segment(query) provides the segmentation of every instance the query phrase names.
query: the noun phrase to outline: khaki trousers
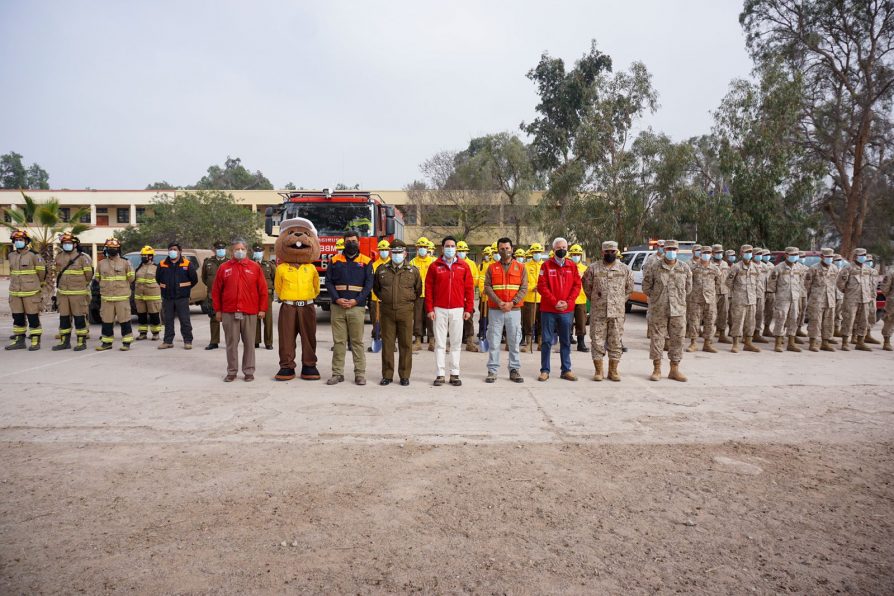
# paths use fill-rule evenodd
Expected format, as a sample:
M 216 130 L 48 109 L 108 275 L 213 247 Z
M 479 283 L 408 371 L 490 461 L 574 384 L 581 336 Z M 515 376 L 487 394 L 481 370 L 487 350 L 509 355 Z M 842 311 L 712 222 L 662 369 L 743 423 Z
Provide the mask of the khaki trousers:
M 253 375 L 255 371 L 255 358 L 254 337 L 256 324 L 258 316 L 245 314 L 241 320 L 237 319 L 235 313 L 222 313 L 221 325 L 224 330 L 227 361 L 227 375 L 235 375 L 238 371 L 238 350 L 240 339 L 243 345 L 242 372 L 246 375 Z

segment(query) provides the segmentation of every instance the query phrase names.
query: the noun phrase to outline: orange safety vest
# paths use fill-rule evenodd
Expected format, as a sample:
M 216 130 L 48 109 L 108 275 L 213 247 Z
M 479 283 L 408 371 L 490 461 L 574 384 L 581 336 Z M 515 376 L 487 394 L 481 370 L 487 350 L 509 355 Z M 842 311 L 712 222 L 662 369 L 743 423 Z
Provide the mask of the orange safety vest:
M 491 263 L 489 270 L 491 274 L 491 284 L 495 294 L 502 302 L 512 302 L 521 287 L 523 277 L 527 275 L 525 267 L 513 259 L 509 265 L 508 271 L 504 271 L 502 263 L 498 262 Z M 499 308 L 499 304 L 494 302 L 488 295 L 488 304 L 490 308 Z M 513 308 L 519 308 L 521 304 L 513 306 Z

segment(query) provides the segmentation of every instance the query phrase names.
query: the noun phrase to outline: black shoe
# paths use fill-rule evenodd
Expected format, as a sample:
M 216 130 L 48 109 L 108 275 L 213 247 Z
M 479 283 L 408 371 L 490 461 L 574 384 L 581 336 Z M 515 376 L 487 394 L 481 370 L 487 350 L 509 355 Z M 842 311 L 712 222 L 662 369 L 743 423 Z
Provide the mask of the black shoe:
M 485 382 L 488 383 L 495 383 L 497 379 L 497 377 L 496 373 L 488 372 L 487 377 L 486 375 Z
M 462 385 L 462 381 L 460 379 L 458 375 L 451 375 L 449 381 L 450 385 L 455 386 L 460 386 Z
M 278 381 L 286 381 L 291 380 L 295 378 L 295 369 L 291 368 L 281 368 L 275 376 L 274 379 Z
M 260 344 L 258 343 L 257 342 L 254 346 L 255 349 L 259 349 L 260 348 Z
M 209 350 L 218 349 L 218 347 L 219 347 L 217 343 L 209 343 L 205 348 L 205 350 Z
M 265 345 L 265 349 L 268 350 L 273 350 L 273 345 L 271 344 L 267 344 L 269 345 Z
M 444 385 L 445 381 L 445 377 L 441 376 L 437 376 L 433 383 L 433 386 L 440 386 Z
M 584 337 L 578 337 L 577 340 L 577 351 L 580 352 L 588 352 L 590 351 L 588 347 L 586 346 L 585 339 Z
M 409 379 L 400 379 L 399 384 L 402 386 L 407 386 L 410 384 Z
M 382 378 L 379 384 L 382 386 L 386 386 L 392 383 L 392 379 Z

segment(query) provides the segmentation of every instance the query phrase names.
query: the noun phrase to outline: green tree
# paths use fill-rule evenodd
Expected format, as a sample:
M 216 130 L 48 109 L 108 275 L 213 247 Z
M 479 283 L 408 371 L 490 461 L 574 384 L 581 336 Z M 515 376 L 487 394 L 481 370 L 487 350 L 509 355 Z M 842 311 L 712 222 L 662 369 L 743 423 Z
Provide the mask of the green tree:
M 22 155 L 15 152 L 11 152 L 0 156 L 0 188 L 9 189 L 49 189 L 49 175 L 45 170 L 35 163 L 27 167 L 22 162 Z
M 216 190 L 178 192 L 175 198 L 162 194 L 156 196 L 138 227 L 130 226 L 116 234 L 125 251 L 137 250 L 143 246 L 164 247 L 171 241 L 179 241 L 184 247 L 209 248 L 218 240 L 228 242 L 237 237 L 243 238 L 250 244 L 260 240 L 261 214 L 252 212 L 249 207 L 238 203 L 231 194 Z
M 44 310 L 49 310 L 54 292 L 56 276 L 55 265 L 56 250 L 55 244 L 59 236 L 67 231 L 77 236 L 92 227 L 88 224 L 81 223 L 80 218 L 90 215 L 90 208 L 80 208 L 66 217 L 57 198 L 50 198 L 44 201 L 36 201 L 23 192 L 23 205 L 1 210 L 2 214 L 11 220 L 6 223 L 6 217 L 0 218 L 0 225 L 12 230 L 17 229 L 26 231 L 31 239 L 31 247 L 44 258 L 47 268 L 47 278 L 42 290 Z
M 805 91 L 801 117 L 801 142 L 826 164 L 826 172 L 834 185 L 824 209 L 841 240 L 841 252 L 848 255 L 863 239 L 865 222 L 873 217 L 871 198 L 866 190 L 874 184 L 868 177 L 884 172 L 884 163 L 874 161 L 885 155 L 871 149 L 872 139 L 877 136 L 876 127 L 890 118 L 894 93 L 894 68 L 892 62 L 894 47 L 894 3 L 890 0 L 746 0 L 739 20 L 746 34 L 748 48 L 758 65 L 782 63 L 792 77 L 802 77 Z
M 233 158 L 228 156 L 222 169 L 219 165 L 213 165 L 208 168 L 207 174 L 200 179 L 193 188 L 199 190 L 272 190 L 274 185 L 259 171 L 251 172 L 242 165 L 240 158 Z
M 159 191 L 168 190 L 176 190 L 178 187 L 173 184 L 163 180 L 164 181 L 155 182 L 150 184 L 146 186 L 145 190 L 155 190 Z
M 358 183 L 350 186 L 344 183 L 339 182 L 336 185 L 334 190 L 340 191 L 341 190 L 360 190 L 360 184 Z

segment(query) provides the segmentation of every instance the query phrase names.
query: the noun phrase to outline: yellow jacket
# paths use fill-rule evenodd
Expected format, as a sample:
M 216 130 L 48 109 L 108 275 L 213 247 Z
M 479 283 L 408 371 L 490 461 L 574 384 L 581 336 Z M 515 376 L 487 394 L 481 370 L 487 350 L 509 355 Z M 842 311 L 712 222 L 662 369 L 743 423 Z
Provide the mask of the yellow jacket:
M 586 304 L 587 300 L 587 296 L 582 288 L 575 301 L 575 305 Z M 583 277 L 583 274 L 587 271 L 588 267 L 582 261 L 577 264 L 579 274 Z
M 385 260 L 380 259 L 382 258 L 377 258 L 372 264 L 373 275 L 374 275 L 379 266 L 388 262 L 391 259 Z M 378 298 L 375 293 L 376 292 L 371 292 L 371 300 L 378 302 Z
M 525 303 L 541 303 L 541 294 L 536 290 L 542 261 L 539 262 L 532 260 L 524 263 L 527 273 L 528 291 L 525 297 Z
M 434 260 L 433 256 L 419 257 L 418 255 L 410 261 L 410 264 L 416 267 L 419 271 L 423 286 L 421 298 L 425 298 L 425 281 L 428 270 L 431 264 Z
M 274 282 L 275 292 L 281 301 L 312 301 L 320 294 L 320 277 L 313 264 L 303 264 L 298 266 L 288 263 L 281 263 L 276 269 Z
M 480 271 L 477 265 L 474 260 L 465 257 L 464 261 L 469 265 L 472 275 L 473 280 L 475 285 L 480 287 L 481 284 L 483 284 L 483 272 Z

